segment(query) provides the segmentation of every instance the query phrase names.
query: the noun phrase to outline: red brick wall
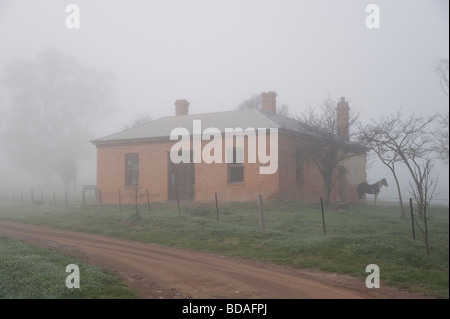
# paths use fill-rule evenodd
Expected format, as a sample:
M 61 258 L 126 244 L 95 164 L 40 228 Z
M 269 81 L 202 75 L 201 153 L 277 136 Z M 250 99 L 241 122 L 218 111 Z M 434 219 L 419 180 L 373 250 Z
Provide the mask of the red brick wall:
M 247 158 L 248 142 L 246 138 L 244 146 L 244 181 L 237 183 L 228 183 L 228 163 L 198 164 L 195 165 L 196 182 L 195 189 L 195 200 L 202 202 L 211 202 L 215 200 L 214 193 L 218 192 L 218 197 L 221 202 L 256 201 L 259 194 L 263 195 L 263 200 L 274 198 L 278 198 L 278 171 L 274 174 L 260 174 L 259 170 L 261 165 L 257 160 L 257 163 L 248 163 Z M 223 143 L 222 151 L 225 155 L 225 143 Z M 267 147 L 267 154 L 269 151 L 269 144 Z
M 298 136 L 287 133 L 288 134 L 280 134 L 279 143 L 279 183 L 280 187 L 279 198 L 291 200 L 295 199 L 304 202 L 319 202 L 321 197 L 325 198 L 325 193 L 323 179 L 317 167 L 309 160 L 304 161 L 302 182 L 297 185 L 296 176 L 296 154 L 297 150 L 301 150 L 302 143 Z M 330 195 L 330 202 L 357 202 L 358 200 L 356 188 L 357 184 L 355 180 L 351 182 L 347 179 L 348 173 L 342 179 L 338 179 Z M 353 160 L 350 164 L 346 166 L 346 170 L 352 170 L 352 177 L 361 176 L 361 183 L 365 178 L 365 156 L 359 160 Z M 337 168 L 335 174 L 339 174 Z
M 135 186 L 125 187 L 125 153 L 139 153 L 139 183 L 140 203 L 146 203 L 146 192 L 148 188 L 151 203 L 168 201 L 168 174 L 167 169 L 168 153 L 174 143 L 162 143 L 158 144 L 97 147 L 97 189 L 101 190 L 104 204 L 119 204 L 119 189 L 122 203 L 134 203 Z M 215 163 L 209 164 L 201 163 L 195 165 L 195 201 L 211 202 L 215 200 L 214 194 L 216 191 L 221 202 L 244 201 L 255 201 L 258 195 L 262 194 L 264 199 L 278 197 L 278 173 L 267 175 L 259 174 L 260 163 L 244 163 L 244 182 L 228 184 L 228 163 Z M 221 150 L 225 155 L 225 142 Z M 203 146 L 209 142 L 203 141 Z M 247 148 L 245 144 L 245 155 Z
M 298 136 L 289 134 L 280 134 L 279 147 L 280 190 L 279 199 L 285 199 L 292 200 L 294 199 L 306 202 L 315 202 L 320 201 L 320 197 L 323 196 L 323 190 L 324 188 L 322 178 L 316 166 L 309 161 L 304 161 L 302 172 L 302 182 L 297 185 L 296 172 L 296 156 L 297 150 L 301 151 L 302 143 Z
M 135 191 L 135 187 L 129 187 L 125 186 L 125 154 L 130 153 L 139 153 L 139 193 L 141 202 L 146 202 L 146 191 L 149 191 L 151 201 L 156 202 L 160 202 L 167 201 L 167 190 L 168 186 L 167 167 L 167 153 L 170 149 L 170 144 L 161 143 L 163 144 L 147 144 L 141 145 L 119 146 L 97 147 L 97 189 L 102 190 L 103 203 L 108 204 L 119 204 L 119 191 L 120 189 L 122 203 L 132 203 L 134 200 L 133 195 Z
M 318 202 L 324 195 L 324 188 L 322 178 L 317 168 L 310 162 L 305 162 L 303 169 L 304 182 L 297 186 L 296 177 L 296 152 L 301 146 L 301 142 L 297 136 L 286 134 L 279 132 L 279 147 L 278 170 L 275 174 L 265 175 L 259 173 L 260 164 L 244 163 L 244 182 L 228 184 L 227 163 L 195 164 L 195 200 L 202 202 L 214 202 L 214 193 L 218 192 L 218 197 L 221 202 L 244 201 L 256 201 L 258 195 L 262 193 L 264 201 L 271 198 L 290 199 L 297 199 L 306 202 Z M 119 204 L 119 189 L 122 203 L 134 203 L 135 187 L 125 187 L 125 153 L 139 153 L 139 201 L 145 204 L 147 188 L 152 202 L 163 202 L 168 200 L 168 175 L 167 168 L 168 154 L 174 142 L 166 143 L 117 146 L 98 146 L 97 151 L 97 189 L 102 190 L 103 204 Z M 357 201 L 356 185 L 345 181 L 337 184 L 331 195 L 331 201 L 340 202 L 343 195 L 339 193 L 339 186 L 344 187 L 345 201 Z M 366 171 L 364 165 L 353 168 Z M 245 143 L 245 155 L 249 146 Z M 225 155 L 225 142 L 222 150 Z M 204 146 L 210 141 L 203 141 Z

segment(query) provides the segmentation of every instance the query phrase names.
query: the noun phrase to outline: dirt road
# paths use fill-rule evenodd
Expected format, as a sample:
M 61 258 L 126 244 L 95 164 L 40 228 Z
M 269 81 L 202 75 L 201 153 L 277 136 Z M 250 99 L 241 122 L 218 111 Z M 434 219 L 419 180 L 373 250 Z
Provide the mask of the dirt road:
M 422 296 L 412 294 L 388 287 L 381 281 L 381 288 L 366 289 L 365 280 L 346 276 L 306 270 L 300 270 L 271 264 L 238 260 L 229 257 L 126 240 L 84 233 L 56 229 L 7 221 L 0 221 L 0 235 L 20 239 L 26 242 L 54 249 L 92 264 L 108 269 L 120 277 L 143 298 L 252 298 L 291 299 L 314 298 L 326 299 L 339 298 L 347 299 L 360 298 L 422 298 Z

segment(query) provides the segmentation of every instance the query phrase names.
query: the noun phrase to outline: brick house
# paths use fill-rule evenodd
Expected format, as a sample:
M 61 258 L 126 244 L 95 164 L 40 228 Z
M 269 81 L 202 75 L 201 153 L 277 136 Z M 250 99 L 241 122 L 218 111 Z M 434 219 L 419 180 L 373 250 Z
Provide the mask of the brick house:
M 232 111 L 189 115 L 189 103 L 185 100 L 176 100 L 175 105 L 175 115 L 158 119 L 146 124 L 91 141 L 97 147 L 97 189 L 102 191 L 103 204 L 117 204 L 120 190 L 122 203 L 133 202 L 133 195 L 137 188 L 141 197 L 145 197 L 148 191 L 151 202 L 161 202 L 179 199 L 186 201 L 213 202 L 216 191 L 221 202 L 255 201 L 258 195 L 262 194 L 263 198 L 295 199 L 307 202 L 316 202 L 324 195 L 322 178 L 318 170 L 311 162 L 301 159 L 302 138 L 308 133 L 295 119 L 276 114 L 276 92 L 262 93 L 262 110 L 236 110 Z M 234 154 L 234 158 L 210 163 L 195 161 L 194 134 L 190 139 L 191 148 L 184 162 L 174 163 L 170 156 L 173 146 L 179 141 L 170 138 L 173 128 L 183 128 L 193 133 L 196 121 L 201 124 L 202 130 L 213 127 L 220 137 L 214 153 Z M 276 129 L 278 133 L 278 160 L 276 170 L 273 174 L 261 174 L 260 166 L 268 166 L 260 158 L 255 162 L 250 161 L 249 147 L 256 142 L 256 148 L 260 147 L 257 142 L 263 137 L 259 134 L 253 139 L 247 135 L 242 139 L 235 138 L 227 145 L 226 128 L 253 128 Z M 338 180 L 330 196 L 330 202 L 357 202 L 356 186 L 366 179 L 365 163 L 365 155 L 345 160 L 339 167 Z M 348 139 L 348 104 L 342 97 L 337 106 L 338 126 L 340 132 Z M 203 151 L 210 142 L 209 138 L 197 140 Z M 266 132 L 266 155 L 271 150 L 269 135 L 271 131 Z M 245 157 L 243 163 L 236 160 L 236 153 Z

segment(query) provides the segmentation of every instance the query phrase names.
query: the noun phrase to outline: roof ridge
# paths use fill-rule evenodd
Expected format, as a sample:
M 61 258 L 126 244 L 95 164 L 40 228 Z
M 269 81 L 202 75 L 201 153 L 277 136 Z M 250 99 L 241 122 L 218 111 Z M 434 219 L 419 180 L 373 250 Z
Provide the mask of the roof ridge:
M 283 128 L 298 131 L 294 123 L 288 123 L 294 120 L 285 116 L 279 115 L 259 109 L 236 109 L 224 111 L 193 114 L 167 116 L 159 118 L 138 126 L 122 130 L 112 134 L 95 139 L 90 142 L 95 142 L 119 140 L 124 140 L 140 138 L 152 138 L 158 136 L 170 136 L 170 127 L 184 126 L 192 130 L 193 121 L 197 119 L 205 121 L 204 126 L 218 127 L 222 131 L 228 127 L 239 127 L 243 128 L 253 127 L 254 129 L 263 128 Z

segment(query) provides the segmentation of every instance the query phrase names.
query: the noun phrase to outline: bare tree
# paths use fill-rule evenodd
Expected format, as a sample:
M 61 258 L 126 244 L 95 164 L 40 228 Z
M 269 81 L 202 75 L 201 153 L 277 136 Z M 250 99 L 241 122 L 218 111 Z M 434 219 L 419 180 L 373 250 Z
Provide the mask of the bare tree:
M 429 232 L 428 225 L 431 219 L 431 215 L 429 210 L 429 206 L 433 198 L 437 196 L 436 188 L 438 180 L 438 178 L 431 175 L 433 166 L 431 159 L 427 158 L 420 164 L 414 167 L 415 176 L 417 177 L 417 182 L 410 182 L 410 192 L 417 205 L 417 213 L 414 219 L 415 223 L 422 234 L 425 244 L 426 250 L 426 254 L 430 255 L 429 246 Z
M 149 123 L 153 120 L 153 118 L 149 112 L 140 114 L 135 118 L 131 120 L 131 121 L 124 125 L 123 129 L 128 129 L 136 127 Z
M 254 94 L 254 95 L 243 102 L 237 107 L 239 110 L 254 109 L 262 109 L 262 98 L 260 94 Z M 289 106 L 286 104 L 276 105 L 276 114 L 282 115 L 285 116 L 289 116 L 290 114 L 289 110 Z
M 405 215 L 400 184 L 396 170 L 396 164 L 401 160 L 399 155 L 386 144 L 385 136 L 390 136 L 395 128 L 401 117 L 401 109 L 396 115 L 385 118 L 383 117 L 377 120 L 372 120 L 372 122 L 364 127 L 360 122 L 359 125 L 359 140 L 371 150 L 381 161 L 384 165 L 388 167 L 392 174 L 396 183 L 397 191 L 399 197 L 400 213 L 403 218 Z
M 336 103 L 332 96 L 328 93 L 319 109 L 309 106 L 306 112 L 297 117 L 301 124 L 303 129 L 309 133 L 304 138 L 304 155 L 307 159 L 311 160 L 318 169 L 322 177 L 324 184 L 325 203 L 329 205 L 331 191 L 333 190 L 337 180 L 337 168 L 342 161 L 348 158 L 365 154 L 366 150 L 362 146 L 355 142 L 351 142 L 341 135 L 339 131 L 336 109 L 335 107 Z M 350 128 L 356 121 L 358 116 L 350 116 L 348 124 Z
M 439 159 L 443 160 L 447 165 L 449 162 L 449 113 L 448 109 L 446 113 L 443 112 L 438 114 L 437 121 L 439 126 L 435 133 L 436 139 L 435 138 L 434 149 L 438 155 Z
M 79 168 L 78 163 L 76 159 L 72 157 L 68 157 L 64 158 L 61 157 L 56 163 L 55 171 L 62 179 L 65 186 L 65 190 L 69 192 L 71 183 L 73 183 L 73 191 L 77 190 L 76 189 L 76 185 Z
M 449 154 L 449 113 L 448 109 L 440 113 L 437 119 L 439 126 L 434 135 L 439 138 L 435 139 L 435 143 L 434 147 L 441 160 L 448 164 Z M 440 82 L 441 87 L 444 94 L 448 97 L 449 95 L 449 61 L 447 58 L 446 60 L 442 60 L 436 65 L 435 70 L 439 76 Z
M 442 60 L 436 65 L 435 70 L 439 77 L 442 90 L 448 97 L 449 95 L 449 60 L 447 59 L 443 59 L 445 60 Z
M 56 173 L 66 184 L 70 181 L 75 182 L 78 172 L 76 168 L 78 161 L 88 156 L 89 152 L 88 142 L 94 122 L 98 118 L 113 109 L 113 101 L 114 79 L 112 74 L 81 66 L 76 60 L 58 51 L 49 49 L 39 53 L 33 60 L 18 59 L 5 66 L 0 78 L 0 82 L 8 98 L 8 105 L 10 110 L 5 129 L 2 133 L 6 151 L 17 165 L 26 170 L 41 175 L 45 182 L 49 182 Z
M 262 107 L 262 96 L 259 94 L 254 94 L 249 98 L 241 103 L 238 107 L 239 110 L 252 109 L 261 109 Z
M 436 119 L 437 115 L 427 117 L 413 114 L 403 121 L 400 110 L 396 115 L 391 116 L 387 118 L 382 118 L 365 128 L 360 129 L 368 144 L 374 151 L 380 150 L 380 159 L 387 162 L 395 173 L 394 163 L 399 162 L 405 165 L 409 172 L 410 179 L 409 190 L 413 196 L 419 209 L 418 219 L 416 219 L 416 223 L 420 222 L 424 225 L 420 228 L 423 231 L 426 248 L 426 253 L 429 254 L 428 229 L 428 223 L 430 219 L 428 207 L 431 201 L 436 195 L 435 191 L 437 180 L 431 177 L 433 165 L 432 160 L 429 156 L 433 149 L 433 135 L 429 125 Z M 387 157 L 390 161 L 385 161 Z
M 140 191 L 140 186 L 139 188 L 138 184 L 135 184 L 133 190 L 130 189 L 128 192 L 131 198 L 135 205 L 135 213 L 133 217 L 134 221 L 138 221 L 142 218 L 141 217 L 139 213 L 138 206 L 143 196 Z

